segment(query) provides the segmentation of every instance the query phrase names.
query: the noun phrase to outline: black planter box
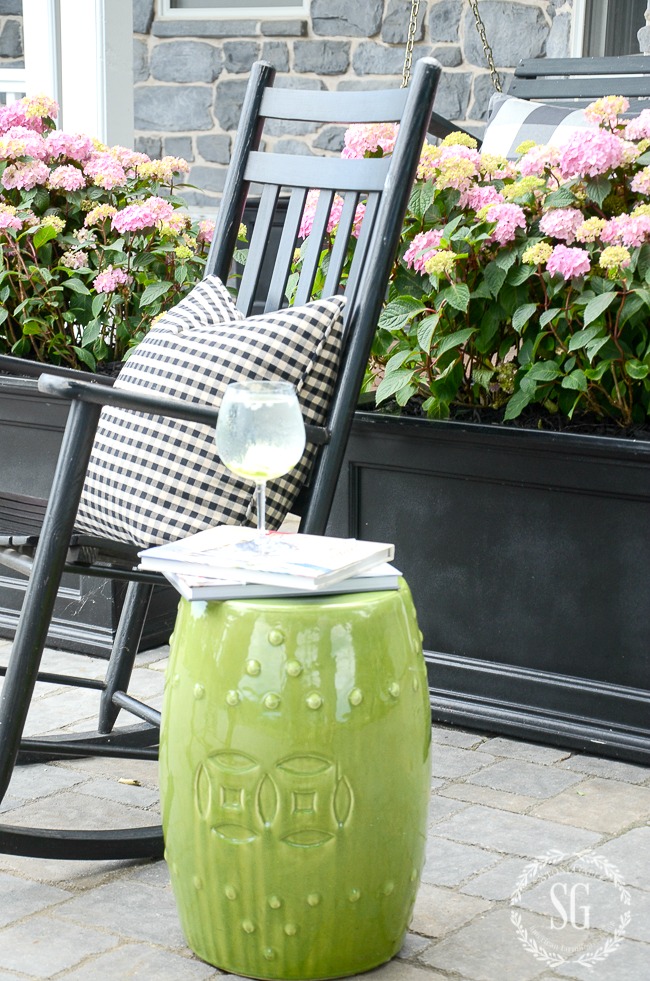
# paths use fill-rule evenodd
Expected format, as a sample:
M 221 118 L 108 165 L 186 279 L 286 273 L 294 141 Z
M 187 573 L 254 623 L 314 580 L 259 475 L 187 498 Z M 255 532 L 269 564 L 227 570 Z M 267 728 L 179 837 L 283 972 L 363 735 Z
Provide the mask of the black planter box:
M 68 411 L 67 404 L 57 399 L 49 399 L 38 392 L 35 380 L 0 376 L 0 512 L 6 529 L 19 529 L 39 500 L 48 496 Z M 47 643 L 51 647 L 107 657 L 110 651 L 124 595 L 124 583 L 87 576 L 65 575 L 62 582 Z M 173 628 L 178 600 L 177 592 L 171 586 L 155 588 L 140 648 L 147 649 L 167 642 Z M 28 580 L 0 566 L 0 637 L 13 637 Z
M 650 759 L 650 643 L 646 619 L 650 604 L 650 444 L 645 442 L 522 430 L 512 428 L 397 418 L 357 412 L 329 526 L 330 533 L 395 542 L 397 564 L 411 587 L 422 628 L 434 719 L 566 745 L 648 763 Z

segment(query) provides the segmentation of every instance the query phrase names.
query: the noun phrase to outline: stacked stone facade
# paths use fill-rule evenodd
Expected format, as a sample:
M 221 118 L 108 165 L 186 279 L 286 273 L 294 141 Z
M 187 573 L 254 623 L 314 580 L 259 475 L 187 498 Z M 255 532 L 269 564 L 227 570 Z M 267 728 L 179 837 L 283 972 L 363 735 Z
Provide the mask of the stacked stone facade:
M 261 57 L 277 68 L 277 85 L 307 90 L 397 87 L 401 82 L 411 0 L 311 0 L 308 14 L 285 20 L 161 18 L 156 0 L 133 0 L 134 56 L 135 146 L 155 157 L 167 154 L 185 157 L 191 164 L 190 182 L 198 189 L 186 193 L 187 202 L 203 208 L 218 204 L 251 64 Z M 483 129 L 488 100 L 493 90 L 483 50 L 468 0 L 420 0 L 413 60 L 432 54 L 444 67 L 435 110 L 479 135 Z M 479 7 L 504 86 L 520 58 L 569 55 L 573 0 L 481 0 Z M 315 129 L 306 124 L 267 127 L 265 137 L 281 149 L 297 150 L 307 155 L 339 150 L 343 131 L 337 128 Z M 21 0 L 0 0 L 0 68 L 22 65 Z
M 190 182 L 199 189 L 186 195 L 188 202 L 203 207 L 218 203 L 251 63 L 258 59 L 268 60 L 277 68 L 277 85 L 308 90 L 392 87 L 400 86 L 411 3 L 405 0 L 312 0 L 308 15 L 287 20 L 162 19 L 153 0 L 134 0 L 134 62 L 136 146 L 153 156 L 168 154 L 184 156 L 191 164 Z M 445 66 L 435 106 L 438 112 L 480 134 L 493 88 L 468 0 L 421 0 L 413 60 L 430 54 Z M 520 59 L 547 55 L 561 57 L 569 54 L 573 0 L 482 0 L 479 6 L 504 84 Z M 315 129 L 303 123 L 281 129 L 272 127 L 265 136 L 277 146 L 311 155 L 341 148 L 341 129 Z

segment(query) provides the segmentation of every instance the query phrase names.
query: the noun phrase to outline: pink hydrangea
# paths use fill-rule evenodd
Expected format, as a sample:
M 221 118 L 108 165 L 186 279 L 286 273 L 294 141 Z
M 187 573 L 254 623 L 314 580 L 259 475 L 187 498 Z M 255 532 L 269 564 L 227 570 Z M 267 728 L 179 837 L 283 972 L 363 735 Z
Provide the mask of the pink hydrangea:
M 575 177 L 594 177 L 604 174 L 622 164 L 625 153 L 625 143 L 618 136 L 604 130 L 584 131 L 574 135 L 560 151 L 559 168 L 561 175 L 565 179 Z
M 361 159 L 368 153 L 375 153 L 380 150 L 385 154 L 392 153 L 398 130 L 398 126 L 391 123 L 383 124 L 356 124 L 349 127 L 344 136 L 344 147 L 340 156 L 347 159 Z
M 7 189 L 13 189 L 32 190 L 35 186 L 45 184 L 50 174 L 49 168 L 40 160 L 32 160 L 27 162 L 11 164 L 7 166 L 2 175 L 2 185 Z
M 459 202 L 459 206 L 463 209 L 468 208 L 475 211 L 492 204 L 501 203 L 504 201 L 503 195 L 492 185 L 482 186 L 478 185 L 474 185 L 467 190 L 461 192 L 461 196 Z
M 57 167 L 51 172 L 48 183 L 50 188 L 72 191 L 78 190 L 86 186 L 86 181 L 84 175 L 78 168 L 71 164 Z
M 629 140 L 637 140 L 650 138 L 650 109 L 643 109 L 635 118 L 631 119 L 626 123 L 624 133 L 625 138 Z
M 120 285 L 126 285 L 132 281 L 132 277 L 121 269 L 114 269 L 110 264 L 106 270 L 98 275 L 93 281 L 93 285 L 97 293 L 107 293 L 114 292 Z
M 16 208 L 4 204 L 0 204 L 0 229 L 9 229 L 20 230 L 22 226 L 22 221 L 16 214 Z
M 150 158 L 145 154 L 120 145 L 116 145 L 109 148 L 108 152 L 119 164 L 129 177 L 135 176 L 139 166 L 150 162 Z
M 135 202 L 116 212 L 112 219 L 112 227 L 119 232 L 136 231 L 153 227 L 159 222 L 169 220 L 174 213 L 174 206 L 168 201 L 156 195 L 146 200 Z
M 515 204 L 503 203 L 489 206 L 486 217 L 490 221 L 496 221 L 496 226 L 491 236 L 492 240 L 503 246 L 515 238 L 517 228 L 526 228 L 526 218 L 525 213 L 521 207 Z
M 47 157 L 47 152 L 44 138 L 39 134 L 23 126 L 13 126 L 0 138 L 0 159 L 14 159 L 27 156 L 43 160 Z
M 627 247 L 636 247 L 640 246 L 650 239 L 650 215 L 640 214 L 627 214 L 614 217 L 607 222 L 600 235 L 602 241 L 609 244 L 621 244 Z
M 636 173 L 630 184 L 632 191 L 642 194 L 650 195 L 650 167 L 646 167 Z
M 560 155 L 560 150 L 557 146 L 543 145 L 533 147 L 524 154 L 518 162 L 517 167 L 522 176 L 543 176 L 547 169 L 552 169 L 558 166 Z
M 584 222 L 584 215 L 577 208 L 556 208 L 546 212 L 540 220 L 540 229 L 548 236 L 565 241 L 569 246 L 575 241 L 576 231 Z
M 618 117 L 629 109 L 629 100 L 621 96 L 607 96 L 598 99 L 585 108 L 584 113 L 587 119 L 600 125 L 606 125 L 613 129 L 618 123 Z
M 566 280 L 585 275 L 590 271 L 591 266 L 589 254 L 586 250 L 575 247 L 568 247 L 564 245 L 556 245 L 549 257 L 546 268 L 550 275 L 560 275 Z
M 298 236 L 303 239 L 308 237 L 311 233 L 319 197 L 320 191 L 311 189 L 308 193 L 299 228 Z M 331 234 L 339 223 L 343 206 L 343 198 L 336 194 L 331 208 L 327 226 L 327 233 Z
M 84 172 L 94 184 L 106 190 L 110 190 L 125 184 L 127 179 L 124 169 L 117 159 L 108 151 L 94 152 L 84 165 Z
M 417 234 L 412 241 L 408 249 L 404 254 L 403 258 L 408 267 L 424 275 L 426 263 L 431 257 L 437 251 L 444 233 L 438 229 L 434 229 L 429 231 Z
M 87 161 L 94 152 L 93 142 L 89 137 L 79 134 L 69 134 L 57 131 L 47 134 L 44 141 L 48 155 L 55 160 L 61 157 L 83 163 Z
M 208 244 L 212 242 L 215 226 L 215 222 L 208 219 L 199 221 L 199 228 L 197 236 L 197 242 L 202 242 Z
M 0 107 L 0 134 L 5 134 L 9 128 L 16 126 L 24 127 L 37 133 L 42 133 L 45 127 L 44 118 L 48 117 L 55 119 L 58 114 L 58 104 L 44 95 L 36 97 L 27 97 L 5 106 Z

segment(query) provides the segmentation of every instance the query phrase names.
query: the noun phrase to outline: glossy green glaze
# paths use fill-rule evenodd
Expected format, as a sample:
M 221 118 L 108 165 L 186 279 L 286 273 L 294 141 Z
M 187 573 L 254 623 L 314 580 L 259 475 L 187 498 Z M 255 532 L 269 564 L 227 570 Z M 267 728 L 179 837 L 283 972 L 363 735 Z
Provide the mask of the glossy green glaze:
M 430 706 L 420 636 L 410 592 L 403 580 L 399 590 L 308 599 L 181 604 L 172 642 L 164 702 L 160 759 L 163 818 L 167 857 L 181 922 L 190 947 L 207 962 L 236 974 L 265 979 L 323 979 L 354 974 L 384 963 L 400 949 L 413 907 L 423 862 L 430 777 Z

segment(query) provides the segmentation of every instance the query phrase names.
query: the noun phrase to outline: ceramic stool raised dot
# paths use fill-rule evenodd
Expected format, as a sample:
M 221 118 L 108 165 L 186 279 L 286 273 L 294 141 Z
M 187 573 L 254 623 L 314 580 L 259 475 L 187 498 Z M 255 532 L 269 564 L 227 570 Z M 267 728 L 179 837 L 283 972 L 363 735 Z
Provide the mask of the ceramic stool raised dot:
M 219 603 L 181 603 L 172 641 L 163 712 L 160 759 L 163 818 L 167 858 L 181 921 L 189 945 L 200 958 L 231 973 L 263 979 L 322 979 L 360 973 L 388 960 L 400 949 L 413 907 L 423 862 L 430 777 L 430 710 L 420 635 L 408 586 L 402 581 L 400 590 L 304 599 L 230 601 Z

